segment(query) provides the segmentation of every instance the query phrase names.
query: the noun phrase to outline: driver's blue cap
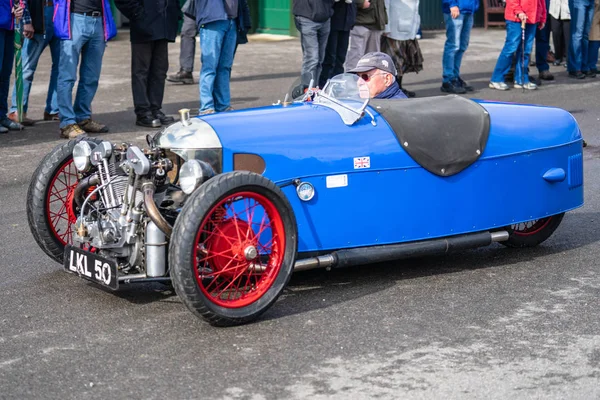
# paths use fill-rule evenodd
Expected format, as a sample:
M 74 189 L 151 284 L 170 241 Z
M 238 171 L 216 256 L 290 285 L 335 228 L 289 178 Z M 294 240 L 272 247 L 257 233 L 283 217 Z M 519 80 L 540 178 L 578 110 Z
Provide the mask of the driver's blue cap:
M 366 54 L 358 61 L 357 65 L 354 69 L 347 71 L 350 73 L 359 73 L 368 71 L 376 68 L 392 74 L 395 76 L 397 75 L 397 71 L 392 59 L 388 54 L 381 52 L 371 52 Z

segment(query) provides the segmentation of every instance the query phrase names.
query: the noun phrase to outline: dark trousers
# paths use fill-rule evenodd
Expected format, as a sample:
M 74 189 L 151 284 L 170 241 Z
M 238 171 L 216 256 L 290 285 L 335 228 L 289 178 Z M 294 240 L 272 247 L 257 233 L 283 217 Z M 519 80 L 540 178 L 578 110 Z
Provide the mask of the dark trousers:
M 14 31 L 4 30 L 6 29 L 0 29 L 0 120 L 6 118 L 8 109 L 8 103 L 7 105 L 10 81 L 10 77 L 12 72 L 14 59 Z
M 550 26 L 552 33 L 553 40 L 555 48 L 555 56 L 557 60 L 565 59 L 565 61 L 568 56 L 568 49 L 570 38 L 570 20 L 559 20 L 551 16 L 550 17 Z
M 330 31 L 326 48 L 319 81 L 319 87 L 323 87 L 327 81 L 329 79 L 344 72 L 344 65 L 348 48 L 349 42 L 350 31 L 343 31 L 333 30 Z
M 546 19 L 544 29 L 537 29 L 536 34 L 535 40 L 536 52 L 536 66 L 539 72 L 549 71 L 549 66 L 547 62 L 547 57 L 550 47 L 549 43 L 550 37 L 550 33 L 549 12 Z M 548 10 L 549 4 L 549 0 L 546 0 L 546 7 Z
M 132 53 L 131 57 L 132 61 L 131 67 L 132 77 L 132 88 L 135 114 L 139 117 L 147 116 L 161 109 L 164 95 L 165 81 L 169 65 L 168 60 L 168 41 L 164 39 L 147 42 L 131 44 Z

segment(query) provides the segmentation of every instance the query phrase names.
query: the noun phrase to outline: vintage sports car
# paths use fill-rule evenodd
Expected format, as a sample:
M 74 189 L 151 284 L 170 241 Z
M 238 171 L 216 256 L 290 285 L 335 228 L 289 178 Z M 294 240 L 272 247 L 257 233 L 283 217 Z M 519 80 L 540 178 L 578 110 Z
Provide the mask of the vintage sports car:
M 196 315 L 215 325 L 234 325 L 254 320 L 278 299 L 294 271 L 315 268 L 336 268 L 472 248 L 498 242 L 511 247 L 537 246 L 557 229 L 566 212 L 583 205 L 582 137 L 574 117 L 559 108 L 470 100 L 455 95 L 409 100 L 369 100 L 362 83 L 355 75 L 341 75 L 334 78 L 319 92 L 310 86 L 299 101 L 284 101 L 272 106 L 191 118 L 184 109 L 181 120 L 148 139 L 148 149 L 91 138 L 69 141 L 46 155 L 33 175 L 27 198 L 28 220 L 34 237 L 44 252 L 70 272 L 111 289 L 137 282 L 170 281 L 185 305 Z

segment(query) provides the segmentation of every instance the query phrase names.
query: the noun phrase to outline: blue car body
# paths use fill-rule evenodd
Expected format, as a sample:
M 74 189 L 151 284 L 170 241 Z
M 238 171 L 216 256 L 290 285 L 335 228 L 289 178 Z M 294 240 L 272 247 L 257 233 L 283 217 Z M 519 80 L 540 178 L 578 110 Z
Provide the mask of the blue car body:
M 298 252 L 303 253 L 407 242 L 496 229 L 569 211 L 583 205 L 583 176 L 582 137 L 576 121 L 568 112 L 557 108 L 483 101 L 477 101 L 489 114 L 491 124 L 486 149 L 474 163 L 455 175 L 445 177 L 436 175 L 423 168 L 403 149 L 391 126 L 374 107 L 367 107 L 377 123 L 375 127 L 366 116 L 350 126 L 343 123 L 337 112 L 327 107 L 310 103 L 295 103 L 287 107 L 273 106 L 202 117 L 216 132 L 223 146 L 223 172 L 234 171 L 233 158 L 235 154 L 256 154 L 263 158 L 266 166 L 263 175 L 280 185 L 292 205 L 298 227 Z M 288 183 L 295 179 L 311 183 L 315 189 L 315 196 L 309 201 L 300 200 L 295 186 Z M 368 156 L 370 167 L 355 169 L 354 160 Z

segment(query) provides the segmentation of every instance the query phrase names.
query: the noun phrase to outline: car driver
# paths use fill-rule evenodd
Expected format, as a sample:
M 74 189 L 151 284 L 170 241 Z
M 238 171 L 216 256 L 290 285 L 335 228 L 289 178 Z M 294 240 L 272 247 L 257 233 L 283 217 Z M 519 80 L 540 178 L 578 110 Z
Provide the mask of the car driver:
M 359 86 L 366 84 L 369 90 L 369 97 L 377 99 L 403 99 L 407 98 L 396 81 L 397 70 L 390 56 L 381 52 L 371 52 L 364 55 L 358 62 L 356 67 L 348 72 L 357 74 L 361 78 L 359 81 Z

